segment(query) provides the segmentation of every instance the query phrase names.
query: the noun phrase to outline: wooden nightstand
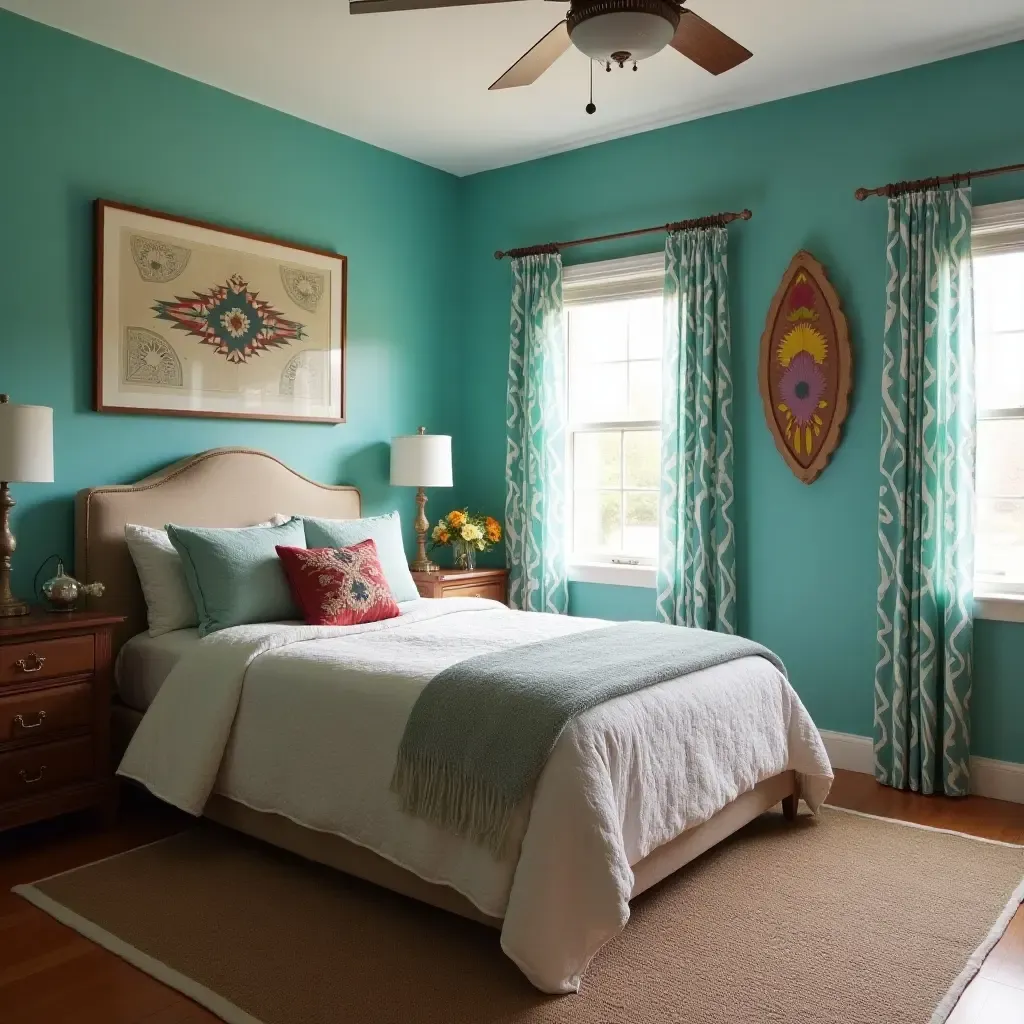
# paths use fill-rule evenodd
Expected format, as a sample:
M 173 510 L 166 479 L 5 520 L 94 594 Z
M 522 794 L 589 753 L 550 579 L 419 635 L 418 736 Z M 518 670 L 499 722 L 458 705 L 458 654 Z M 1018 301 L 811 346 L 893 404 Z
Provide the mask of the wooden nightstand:
M 476 597 L 488 598 L 505 603 L 507 599 L 507 569 L 479 568 L 474 570 L 442 569 L 436 572 L 411 572 L 421 597 L 437 598 Z
M 36 610 L 26 616 L 0 618 L 0 830 L 92 806 L 111 817 L 116 805 L 109 739 L 112 628 L 123 621 L 123 617 L 89 612 L 55 613 Z

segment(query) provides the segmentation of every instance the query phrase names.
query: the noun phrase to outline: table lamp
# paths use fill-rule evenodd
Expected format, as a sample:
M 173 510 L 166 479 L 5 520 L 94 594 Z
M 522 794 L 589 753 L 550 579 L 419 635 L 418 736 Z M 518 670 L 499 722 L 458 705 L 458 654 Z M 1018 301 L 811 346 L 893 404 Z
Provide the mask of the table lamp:
M 52 409 L 48 407 L 11 404 L 7 394 L 0 394 L 0 617 L 23 615 L 29 612 L 29 605 L 13 596 L 10 583 L 11 561 L 16 545 L 9 523 L 10 510 L 16 505 L 9 492 L 9 482 L 53 482 Z
M 417 512 L 414 525 L 417 535 L 417 548 L 416 557 L 409 567 L 414 571 L 433 572 L 439 567 L 429 560 L 426 553 L 426 540 L 429 524 L 425 514 L 426 497 L 424 487 L 452 487 L 451 437 L 446 435 L 428 435 L 421 425 L 416 435 L 397 436 L 392 439 L 390 481 L 392 486 L 414 486 L 418 488 L 416 496 Z

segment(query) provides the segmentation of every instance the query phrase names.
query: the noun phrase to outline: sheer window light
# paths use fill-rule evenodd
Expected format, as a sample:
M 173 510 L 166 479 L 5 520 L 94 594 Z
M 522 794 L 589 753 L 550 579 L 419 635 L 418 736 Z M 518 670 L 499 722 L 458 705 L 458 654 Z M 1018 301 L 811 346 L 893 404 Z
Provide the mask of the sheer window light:
M 564 290 L 568 369 L 568 452 L 571 504 L 568 517 L 570 564 L 654 567 L 657 559 L 660 460 L 661 378 L 664 258 L 661 252 L 648 256 L 566 268 Z
M 981 596 L 1007 594 L 1024 596 L 1024 203 L 1018 202 L 977 208 L 973 233 L 977 408 L 978 414 L 976 495 L 975 590 Z

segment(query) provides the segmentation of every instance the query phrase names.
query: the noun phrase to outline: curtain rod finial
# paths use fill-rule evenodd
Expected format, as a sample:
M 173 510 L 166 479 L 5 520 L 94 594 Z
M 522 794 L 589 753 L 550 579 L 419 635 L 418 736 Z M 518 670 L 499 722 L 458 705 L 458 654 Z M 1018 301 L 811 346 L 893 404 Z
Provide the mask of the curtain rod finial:
M 499 261 L 503 259 L 506 254 L 502 251 L 498 250 L 494 252 L 494 258 Z
M 752 217 L 752 211 L 749 209 L 744 209 L 740 214 L 740 218 L 744 221 L 749 221 Z
M 870 193 L 868 189 L 862 187 L 857 189 L 856 189 L 854 193 L 855 197 L 858 201 L 863 201 L 867 199 Z

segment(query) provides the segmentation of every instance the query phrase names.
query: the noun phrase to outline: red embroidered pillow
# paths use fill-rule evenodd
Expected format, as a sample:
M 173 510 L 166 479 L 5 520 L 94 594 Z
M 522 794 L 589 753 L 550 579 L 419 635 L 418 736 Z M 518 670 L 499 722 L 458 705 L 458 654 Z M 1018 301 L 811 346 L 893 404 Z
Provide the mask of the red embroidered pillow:
M 277 546 L 276 550 L 281 561 L 292 593 L 308 624 L 315 625 L 352 625 L 397 617 L 401 613 L 382 571 L 374 540 L 368 539 L 352 546 L 340 548 L 304 548 Z

